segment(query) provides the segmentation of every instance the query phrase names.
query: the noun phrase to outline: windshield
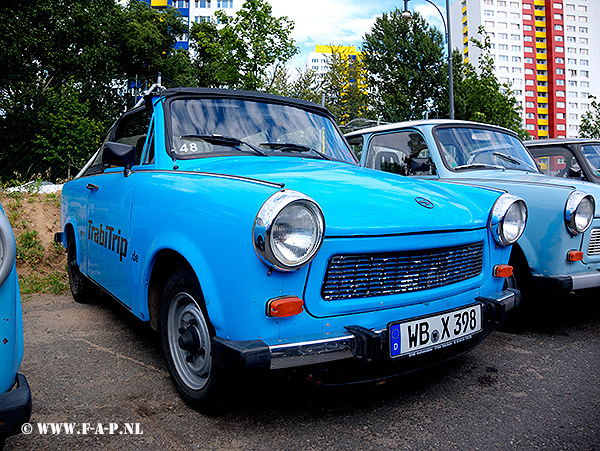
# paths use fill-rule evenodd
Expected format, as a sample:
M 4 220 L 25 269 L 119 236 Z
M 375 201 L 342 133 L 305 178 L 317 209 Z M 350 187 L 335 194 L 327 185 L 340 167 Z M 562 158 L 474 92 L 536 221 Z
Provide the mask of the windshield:
M 356 164 L 356 160 L 345 141 L 331 120 L 324 116 L 293 106 L 239 99 L 225 98 L 217 99 L 190 98 L 173 100 L 170 104 L 172 123 L 171 131 L 172 139 L 172 148 L 177 159 L 187 159 L 236 154 L 260 155 L 265 156 L 278 155 L 337 160 Z
M 512 169 L 538 172 L 534 161 L 518 138 L 503 132 L 484 128 L 464 127 L 448 127 L 444 128 L 438 128 L 434 131 L 436 139 L 439 144 L 445 165 L 450 169 L 455 170 L 499 169 Z
M 591 144 L 589 145 L 584 145 L 580 148 L 583 154 L 587 160 L 595 174 L 595 175 L 600 176 L 600 144 Z

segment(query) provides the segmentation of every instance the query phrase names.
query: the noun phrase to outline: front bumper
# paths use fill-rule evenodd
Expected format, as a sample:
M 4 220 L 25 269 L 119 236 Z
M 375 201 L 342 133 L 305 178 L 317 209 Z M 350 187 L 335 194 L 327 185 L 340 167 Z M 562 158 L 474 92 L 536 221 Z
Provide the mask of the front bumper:
M 532 278 L 534 288 L 547 289 L 564 293 L 574 291 L 591 288 L 600 287 L 600 271 L 589 272 L 570 275 L 563 275 L 549 276 L 533 275 Z
M 379 330 L 367 329 L 358 325 L 348 325 L 345 332 L 337 336 L 307 341 L 294 341 L 271 345 L 267 345 L 263 340 L 241 341 L 230 341 L 218 336 L 213 338 L 212 347 L 213 361 L 228 370 L 239 372 L 255 370 L 272 370 L 298 367 L 350 359 L 354 359 L 368 362 L 375 361 L 391 360 L 387 351 L 389 344 L 387 328 Z M 459 345 L 448 346 L 462 350 L 455 355 L 463 353 L 474 347 L 486 338 L 496 326 L 506 319 L 507 312 L 518 305 L 520 301 L 520 291 L 509 289 L 488 297 L 479 297 L 474 300 L 482 304 L 484 327 L 477 335 Z
M 21 374 L 17 374 L 16 383 L 13 389 L 0 395 L 0 439 L 19 433 L 23 424 L 29 421 L 31 415 L 32 405 L 31 394 L 29 386 L 25 377 Z

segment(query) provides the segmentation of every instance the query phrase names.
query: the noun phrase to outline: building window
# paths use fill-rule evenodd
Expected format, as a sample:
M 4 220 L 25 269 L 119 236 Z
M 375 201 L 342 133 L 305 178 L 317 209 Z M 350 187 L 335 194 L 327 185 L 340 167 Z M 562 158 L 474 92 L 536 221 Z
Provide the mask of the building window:
M 217 7 L 220 8 L 233 8 L 233 0 L 217 0 Z
M 510 28 L 513 30 L 520 30 L 520 24 L 512 23 L 511 24 Z
M 580 27 L 579 30 L 580 33 L 588 33 L 588 28 L 586 27 Z
M 527 68 L 525 70 L 525 74 L 528 75 L 532 75 L 534 74 L 533 69 Z
M 587 81 L 581 81 L 580 86 L 583 88 L 589 88 L 589 82 Z
M 589 22 L 588 21 L 588 20 L 587 16 L 579 16 L 579 21 L 585 23 Z
M 556 104 L 557 108 L 565 108 L 566 106 L 565 102 L 557 102 Z M 562 115 L 562 119 L 564 119 L 564 114 L 562 113 L 558 113 Z M 559 118 L 561 118 L 560 116 Z
M 559 130 L 564 130 L 566 129 L 566 125 L 564 124 L 557 124 L 556 129 Z
M 490 10 L 484 10 L 484 16 L 491 17 L 495 16 L 494 15 L 494 11 Z
M 567 21 L 575 21 L 575 16 L 573 15 L 567 15 L 566 18 Z
M 546 103 L 538 103 L 538 108 L 541 109 L 546 109 L 548 108 L 548 104 Z
M 563 26 L 560 24 L 556 24 L 554 27 L 555 30 L 557 31 L 561 31 L 563 30 Z
M 564 47 L 560 46 L 556 46 L 555 48 L 555 52 L 560 52 L 560 53 L 564 52 Z
M 531 36 L 526 35 L 525 37 L 524 35 L 524 41 L 528 42 L 532 42 L 533 41 L 533 37 Z
M 562 37 L 564 36 L 558 35 L 555 36 L 555 41 L 559 42 L 563 42 L 564 38 Z
M 561 75 L 565 73 L 563 68 L 557 68 L 556 70 L 556 74 L 559 75 Z
M 529 130 L 535 130 L 535 124 L 528 124 L 530 123 L 526 124 L 526 129 Z
M 521 40 L 521 36 L 518 34 L 511 34 L 511 40 L 515 41 L 519 41 Z
M 485 21 L 485 25 L 486 29 L 488 27 L 494 27 L 494 22 L 492 21 Z
M 498 24 L 498 28 L 506 29 L 508 25 L 507 24 L 506 22 L 499 22 Z
M 563 9 L 563 7 L 562 3 L 557 3 L 556 1 L 553 5 L 554 8 L 557 9 Z
M 520 67 L 513 67 L 512 69 L 512 73 L 521 73 L 522 71 Z
M 575 8 L 574 4 L 567 4 L 566 6 L 566 10 L 573 10 L 574 12 Z
M 509 59 L 507 55 L 499 55 L 499 61 L 508 61 Z
M 568 106 L 569 106 L 570 109 L 578 109 L 578 104 L 573 102 L 569 102 Z
M 560 57 L 556 57 L 555 60 L 556 63 L 559 64 L 564 64 L 564 58 Z
M 498 36 L 499 39 L 502 40 L 507 40 L 508 38 L 508 34 L 506 33 L 499 33 Z
M 582 70 L 581 72 L 581 76 L 585 78 L 589 78 L 589 71 L 585 70 Z
M 525 117 L 527 118 L 525 119 L 534 119 L 536 118 L 535 113 L 533 113 L 529 112 L 531 113 L 526 113 Z
M 508 51 L 508 45 L 506 44 L 499 44 L 498 46 L 499 50 L 503 50 Z
M 514 52 L 520 52 L 521 50 L 521 46 L 517 45 L 513 45 L 512 47 L 511 45 L 511 50 Z
M 523 20 L 532 20 L 532 16 L 529 14 L 523 14 Z
M 568 58 L 567 61 L 569 65 L 575 65 L 577 64 L 576 59 L 572 58 Z
M 582 44 L 586 44 L 587 46 L 588 42 L 588 38 L 579 38 L 579 43 Z
M 536 92 L 528 90 L 526 91 L 525 92 L 526 97 L 532 97 L 536 94 L 534 93 Z
M 493 0 L 484 0 L 484 5 L 489 6 L 493 6 Z
M 530 101 L 526 102 L 525 101 L 526 108 L 535 108 L 535 103 Z
M 521 62 L 521 57 L 517 56 L 512 56 L 512 62 Z
M 523 9 L 531 9 L 531 4 L 525 3 L 523 5 Z
M 563 113 L 556 113 L 556 118 L 559 119 L 565 119 L 565 114 Z M 557 107 L 559 107 L 559 103 L 563 104 L 561 108 L 564 108 L 564 103 L 562 102 L 557 102 Z
M 513 8 L 519 8 L 519 3 L 517 2 L 510 2 L 510 7 Z
M 566 31 L 569 32 L 576 32 L 576 27 L 574 26 L 567 25 Z
M 569 116 L 569 120 L 578 120 L 578 115 L 575 113 L 570 113 Z
M 557 20 L 562 20 L 563 18 L 562 14 L 555 13 L 554 15 L 554 19 Z
M 564 97 L 565 95 L 565 91 L 556 91 L 557 98 L 558 97 Z
M 565 80 L 563 79 L 557 79 L 556 81 L 556 85 L 559 86 L 564 86 L 565 84 Z

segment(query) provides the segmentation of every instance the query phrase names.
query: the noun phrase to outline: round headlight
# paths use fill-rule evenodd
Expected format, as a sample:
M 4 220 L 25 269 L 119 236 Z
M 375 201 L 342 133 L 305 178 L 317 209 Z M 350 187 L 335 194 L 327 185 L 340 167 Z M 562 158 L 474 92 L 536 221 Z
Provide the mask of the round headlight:
M 593 196 L 580 191 L 574 191 L 569 196 L 565 209 L 565 219 L 566 225 L 570 233 L 574 235 L 576 234 L 585 232 L 591 224 L 595 210 L 595 201 Z
M 527 220 L 527 208 L 525 202 L 519 197 L 509 194 L 503 194 L 496 202 L 492 211 L 490 222 L 490 226 L 495 240 L 500 244 L 506 246 L 514 244 L 521 236 L 525 228 Z
M 8 277 L 14 265 L 16 249 L 12 229 L 9 222 L 4 213 L 0 209 L 0 285 L 2 285 Z
M 297 192 L 288 190 L 283 190 L 276 193 L 265 202 L 259 211 L 254 223 L 253 234 L 253 244 L 258 255 L 264 263 L 282 271 L 288 271 L 297 269 L 309 262 L 317 253 L 322 243 L 324 234 L 324 220 L 322 212 L 317 203 L 309 197 Z

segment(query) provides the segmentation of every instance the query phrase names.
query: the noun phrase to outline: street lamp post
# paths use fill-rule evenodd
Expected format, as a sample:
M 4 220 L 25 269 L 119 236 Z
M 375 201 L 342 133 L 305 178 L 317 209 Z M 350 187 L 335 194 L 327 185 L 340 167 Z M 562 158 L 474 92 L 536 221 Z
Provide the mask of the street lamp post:
M 449 90 L 449 113 L 450 119 L 454 119 L 454 103 L 452 61 L 451 27 L 449 14 L 450 0 L 446 0 L 446 20 L 443 14 L 437 5 L 430 0 L 423 0 L 435 7 L 440 14 L 444 26 L 445 38 L 447 44 L 448 60 Z M 401 15 L 402 19 L 409 20 L 412 18 L 412 14 L 408 8 L 408 2 L 412 0 L 404 0 L 404 10 Z

